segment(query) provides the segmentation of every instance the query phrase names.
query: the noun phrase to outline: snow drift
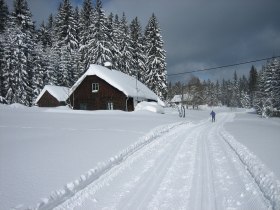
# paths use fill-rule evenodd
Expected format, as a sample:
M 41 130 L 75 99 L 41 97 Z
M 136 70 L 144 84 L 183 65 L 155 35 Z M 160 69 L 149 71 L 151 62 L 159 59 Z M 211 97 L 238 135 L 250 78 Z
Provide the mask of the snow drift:
M 224 130 L 221 133 L 224 139 L 228 144 L 235 152 L 241 161 L 247 168 L 248 171 L 254 179 L 257 184 L 267 200 L 269 200 L 274 209 L 280 209 L 280 181 L 275 177 L 274 173 L 267 168 L 260 160 L 243 145 L 236 140 L 233 136 Z
M 159 103 L 153 102 L 147 102 L 143 101 L 143 102 L 138 103 L 135 108 L 135 112 L 136 111 L 144 110 L 153 112 L 158 113 L 164 114 L 164 110 L 163 107 L 158 104 Z

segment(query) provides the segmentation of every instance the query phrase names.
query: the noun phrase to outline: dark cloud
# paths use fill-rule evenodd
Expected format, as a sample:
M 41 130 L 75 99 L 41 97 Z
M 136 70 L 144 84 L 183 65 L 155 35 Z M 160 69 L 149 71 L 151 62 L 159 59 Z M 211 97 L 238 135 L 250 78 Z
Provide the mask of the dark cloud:
M 138 16 L 145 26 L 148 17 L 154 12 L 158 18 L 160 23 L 167 53 L 168 71 L 169 74 L 206 68 L 215 66 L 241 62 L 271 56 L 274 54 L 280 54 L 280 15 L 279 10 L 280 6 L 280 2 L 272 0 L 264 1 L 248 1 L 238 0 L 232 1 L 216 0 L 212 1 L 194 0 L 178 0 L 174 1 L 166 0 L 112 0 L 105 5 L 107 11 L 112 11 L 117 14 L 125 11 L 128 17 L 132 18 Z M 204 79 L 207 77 L 212 79 L 224 76 L 227 78 L 234 74 L 228 69 L 196 74 Z M 251 65 L 241 66 L 232 69 L 240 72 L 244 70 L 249 70 Z M 186 77 L 169 77 L 170 80 L 175 80 Z M 262 64 L 255 64 L 259 66 Z
M 57 12 L 59 5 L 63 0 L 27 0 L 28 4 L 29 7 L 33 16 L 33 20 L 34 20 L 37 26 L 39 26 L 43 21 L 47 21 L 50 14 L 54 14 L 53 15 L 57 14 Z M 82 1 L 83 0 L 71 0 L 73 6 L 80 6 Z M 13 0 L 6 0 L 10 10 L 11 12 L 13 9 Z
M 159 21 L 167 53 L 168 74 L 189 71 L 234 63 L 242 62 L 280 54 L 280 14 L 279 10 L 280 6 L 280 1 L 274 0 L 256 0 L 252 1 L 240 0 L 229 1 L 221 0 L 178 0 L 174 1 L 166 0 L 103 0 L 103 6 L 108 15 L 110 12 L 121 15 L 124 11 L 130 22 L 136 15 L 140 20 L 144 29 L 150 16 L 155 13 Z M 42 20 L 46 20 L 50 13 L 56 13 L 60 0 L 28 0 L 29 5 L 35 20 L 40 24 Z M 228 78 L 234 73 L 230 70 L 236 70 L 240 72 L 249 70 L 251 65 L 247 65 L 234 68 L 200 73 L 196 75 L 203 79 L 207 78 L 214 79 L 224 76 Z M 188 75 L 177 77 L 169 77 L 169 80 L 174 81 L 178 79 L 186 79 Z M 82 4 L 82 0 L 71 0 L 75 6 Z M 11 8 L 12 0 L 7 0 Z M 262 63 L 255 64 L 260 67 Z

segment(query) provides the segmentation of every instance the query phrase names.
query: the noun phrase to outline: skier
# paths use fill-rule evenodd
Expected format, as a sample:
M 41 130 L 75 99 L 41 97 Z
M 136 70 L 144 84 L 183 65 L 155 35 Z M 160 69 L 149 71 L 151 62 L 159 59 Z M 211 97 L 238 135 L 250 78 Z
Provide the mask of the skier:
M 215 122 L 215 117 L 216 113 L 212 110 L 210 114 L 212 117 L 212 122 Z

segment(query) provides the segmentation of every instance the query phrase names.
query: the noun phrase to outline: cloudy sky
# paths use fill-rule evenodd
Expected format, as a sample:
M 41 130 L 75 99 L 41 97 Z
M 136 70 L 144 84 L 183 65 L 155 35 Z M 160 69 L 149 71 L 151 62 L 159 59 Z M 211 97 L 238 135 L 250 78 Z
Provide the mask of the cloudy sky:
M 280 55 L 280 0 L 274 0 L 196 0 L 103 0 L 103 7 L 108 15 L 111 11 L 115 14 L 120 14 L 125 13 L 130 22 L 136 15 L 140 20 L 144 29 L 149 18 L 153 12 L 157 16 L 165 43 L 164 47 L 167 52 L 167 68 L 168 74 L 178 73 L 236 63 Z M 27 0 L 35 21 L 40 22 L 48 17 L 51 12 L 55 14 L 60 0 Z M 196 73 L 195 75 L 203 79 L 209 79 L 231 78 L 235 69 L 240 75 L 243 73 L 247 74 L 252 64 L 225 69 Z M 174 82 L 179 80 L 185 81 L 190 77 L 190 73 L 178 76 L 169 76 L 168 80 Z M 72 0 L 73 5 L 82 5 L 82 0 Z M 260 68 L 263 62 L 253 64 Z M 5 0 L 11 5 L 12 0 Z

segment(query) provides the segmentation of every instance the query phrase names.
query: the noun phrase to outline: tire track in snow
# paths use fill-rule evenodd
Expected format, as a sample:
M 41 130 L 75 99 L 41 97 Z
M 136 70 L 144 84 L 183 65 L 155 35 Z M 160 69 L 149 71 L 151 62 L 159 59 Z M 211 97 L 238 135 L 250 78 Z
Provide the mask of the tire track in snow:
M 136 151 L 130 154 L 118 164 L 105 173 L 101 175 L 98 179 L 91 183 L 83 189 L 77 192 L 72 196 L 54 209 L 73 209 L 82 205 L 82 209 L 86 209 L 86 200 L 90 201 L 92 206 L 88 209 L 92 209 L 95 204 L 100 204 L 100 199 L 96 198 L 96 193 L 103 193 L 102 191 L 106 191 L 108 186 L 115 180 L 122 180 L 123 173 L 127 172 L 132 165 L 137 163 L 138 159 L 144 158 L 150 154 L 158 154 L 159 157 L 163 155 L 164 151 L 165 151 L 163 145 L 167 145 L 171 141 L 169 137 L 173 135 L 177 135 L 181 133 L 177 131 L 182 127 L 186 126 L 178 124 L 170 129 L 167 128 L 162 130 L 166 130 L 165 132 L 161 132 L 158 134 L 154 134 L 156 139 L 149 142 Z M 148 171 L 156 163 L 154 163 L 146 158 L 144 162 L 148 162 L 139 172 L 138 174 L 144 173 Z M 121 192 L 119 197 L 118 195 L 116 199 L 114 199 L 114 196 L 110 198 L 112 201 L 107 201 L 105 202 L 107 206 L 112 205 L 116 205 L 116 201 L 115 203 L 114 200 L 118 199 L 120 200 L 122 196 L 126 192 Z M 137 175 L 132 177 L 133 181 L 137 182 L 142 176 Z M 128 181 L 124 179 L 123 183 L 127 183 Z M 105 199 L 108 196 L 104 196 Z
M 219 121 L 215 123 L 204 121 L 195 125 L 190 124 L 177 126 L 154 140 L 128 156 L 93 182 L 60 205 L 55 209 L 199 209 L 273 209 L 272 205 L 263 194 L 251 173 L 248 172 L 247 167 L 240 159 L 237 153 L 225 138 L 223 127 L 224 123 L 232 119 L 231 114 L 218 114 Z
M 211 163 L 212 167 L 213 185 L 215 192 L 216 202 L 216 206 L 208 209 L 269 209 L 270 205 L 264 197 L 259 188 L 250 175 L 247 171 L 245 166 L 238 159 L 236 155 L 229 146 L 224 140 L 221 135 L 223 128 L 224 123 L 231 118 L 227 115 L 221 115 L 220 118 L 221 118 L 220 122 L 216 125 L 210 128 L 207 133 L 208 145 Z

